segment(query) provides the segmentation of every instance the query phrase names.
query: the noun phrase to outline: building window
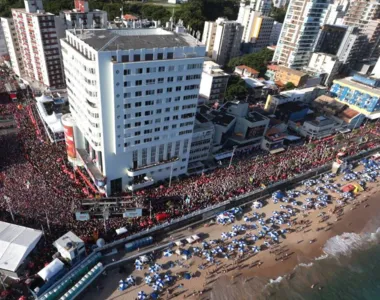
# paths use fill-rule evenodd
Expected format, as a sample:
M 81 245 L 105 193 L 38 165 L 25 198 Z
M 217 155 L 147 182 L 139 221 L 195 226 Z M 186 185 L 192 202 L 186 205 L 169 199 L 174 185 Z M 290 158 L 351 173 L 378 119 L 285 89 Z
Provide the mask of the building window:
M 137 91 L 136 93 L 135 91 L 135 97 L 141 97 L 142 96 L 142 92 L 141 91 Z
M 141 122 L 135 122 L 134 126 L 137 127 L 141 126 Z
M 156 84 L 155 83 L 155 79 L 147 79 L 146 81 L 146 85 Z
M 124 87 L 130 87 L 130 85 L 131 85 L 129 81 L 125 81 L 124 83 Z
M 148 100 L 150 101 L 145 101 L 145 105 L 147 106 L 154 105 L 154 101 L 152 100 Z
M 141 60 L 140 54 L 134 54 L 134 61 L 137 62 Z
M 142 85 L 142 80 L 136 80 L 135 83 L 136 86 L 138 86 Z
M 135 105 L 135 107 L 141 107 L 142 106 L 142 102 L 136 102 Z
M 162 113 L 162 109 L 157 109 L 156 112 L 156 114 L 158 114 Z
M 148 61 L 152 61 L 153 59 L 153 54 L 145 54 L 145 60 Z
M 177 81 L 179 82 L 183 80 L 183 76 L 177 76 Z
M 142 74 L 143 73 L 143 69 L 141 68 L 137 68 L 136 70 L 136 74 Z
M 167 82 L 173 82 L 174 81 L 174 77 L 168 77 L 167 80 Z
M 130 75 L 131 74 L 131 70 L 129 69 L 125 69 L 124 71 L 124 75 Z
M 164 83 L 164 78 L 158 78 L 158 84 L 160 84 Z
M 161 88 L 162 89 L 157 89 L 157 94 L 162 94 L 163 93 L 163 89 Z
M 163 58 L 163 53 L 158 53 L 157 56 L 157 60 L 162 60 Z
M 136 117 L 141 117 L 141 112 L 137 112 L 136 114 L 135 112 L 135 117 L 138 118 Z
M 173 59 L 173 52 L 168 52 L 167 55 L 167 59 Z
M 154 95 L 155 91 L 153 90 L 147 90 L 145 93 L 145 95 Z
M 165 68 L 166 67 L 162 66 L 158 68 L 158 72 L 165 72 Z
M 134 142 L 135 144 L 136 145 L 140 144 L 140 140 L 137 140 Z
M 124 108 L 127 109 L 131 108 L 131 104 L 129 102 L 128 104 L 124 104 Z
M 122 62 L 129 62 L 129 55 L 122 55 Z
M 182 87 L 181 86 L 177 86 L 176 89 L 176 91 L 181 91 Z
M 124 125 L 125 130 L 126 129 L 131 128 L 131 124 L 129 123 L 128 123 Z
M 168 94 L 170 92 L 172 92 L 172 88 L 170 87 L 168 88 L 167 89 Z

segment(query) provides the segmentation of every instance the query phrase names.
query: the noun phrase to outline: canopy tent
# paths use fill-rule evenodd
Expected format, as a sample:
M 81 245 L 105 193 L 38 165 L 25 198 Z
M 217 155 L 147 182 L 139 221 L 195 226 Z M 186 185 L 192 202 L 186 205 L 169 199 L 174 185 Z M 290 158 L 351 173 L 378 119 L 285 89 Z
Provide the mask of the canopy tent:
M 57 258 L 50 263 L 48 265 L 38 272 L 38 275 L 45 281 L 47 281 L 53 277 L 64 268 L 64 263 L 60 260 Z
M 118 235 L 128 232 L 128 230 L 124 227 L 120 227 L 122 228 L 119 228 L 115 230 L 117 235 Z
M 38 230 L 33 229 L 8 223 L 0 221 L 0 269 L 2 269 L 14 272 L 28 255 L 35 247 L 42 236 L 42 232 Z
M 351 192 L 355 190 L 355 186 L 351 184 L 349 184 L 345 185 L 342 189 L 342 191 L 348 193 L 346 192 Z

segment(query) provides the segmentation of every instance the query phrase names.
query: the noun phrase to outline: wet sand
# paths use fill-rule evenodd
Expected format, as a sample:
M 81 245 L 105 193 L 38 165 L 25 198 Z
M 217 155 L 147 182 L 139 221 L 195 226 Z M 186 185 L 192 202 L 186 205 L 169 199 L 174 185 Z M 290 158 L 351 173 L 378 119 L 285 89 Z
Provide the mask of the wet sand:
M 232 256 L 228 260 L 224 258 L 217 258 L 218 265 L 207 263 L 203 257 L 194 256 L 185 261 L 175 254 L 168 258 L 160 255 L 156 262 L 163 266 L 161 274 L 169 270 L 176 277 L 187 271 L 195 276 L 190 280 L 179 279 L 160 293 L 160 299 L 210 299 L 214 300 L 254 299 L 253 293 L 256 284 L 264 284 L 281 276 L 290 276 L 295 267 L 301 263 L 309 263 L 323 254 L 323 246 L 329 238 L 347 232 L 355 232 L 360 233 L 371 218 L 377 215 L 380 210 L 380 196 L 379 183 L 367 183 L 366 191 L 360 193 L 342 209 L 342 213 L 339 217 L 331 211 L 339 197 L 337 193 L 328 191 L 334 203 L 323 209 L 311 211 L 307 214 L 298 213 L 295 217 L 290 218 L 305 223 L 301 225 L 293 224 L 291 228 L 298 231 L 286 234 L 285 238 L 280 238 L 279 244 L 271 248 L 255 254 L 249 251 L 239 258 Z M 145 274 L 149 272 L 147 267 L 141 271 L 134 270 L 133 262 L 125 265 L 127 271 L 120 275 L 117 269 L 102 277 L 83 295 L 83 299 L 136 299 L 138 291 L 144 291 L 149 295 L 154 290 L 143 281 Z M 237 219 L 234 224 L 204 226 L 190 231 L 186 230 L 181 232 L 182 236 L 187 237 L 197 233 L 203 240 L 220 239 L 221 233 L 231 231 L 232 225 L 247 224 L 241 219 Z M 137 286 L 133 286 L 124 291 L 117 290 L 119 280 L 124 279 L 131 274 L 137 278 Z M 280 211 L 281 202 L 274 204 L 271 199 L 267 199 L 268 204 L 261 209 L 255 210 L 259 213 L 264 212 L 268 218 L 274 210 Z M 169 269 L 167 266 L 170 261 L 178 261 L 182 264 Z M 329 219 L 321 223 L 320 212 L 325 212 Z M 341 175 L 333 181 L 344 185 L 350 182 L 341 180 Z M 200 242 L 192 245 L 186 245 L 182 248 L 201 247 Z M 301 195 L 297 200 L 304 202 L 308 196 Z M 245 237 L 245 232 L 234 237 L 238 239 Z M 257 233 L 257 230 L 247 230 L 246 233 Z M 259 240 L 254 245 L 261 245 L 264 240 Z M 202 264 L 206 266 L 202 270 L 198 268 Z M 251 214 L 253 210 L 249 209 L 247 215 Z M 281 225 L 282 229 L 289 227 L 286 225 Z M 315 240 L 311 245 L 310 240 Z M 297 187 L 297 191 L 303 187 Z M 201 295 L 198 291 L 203 291 Z

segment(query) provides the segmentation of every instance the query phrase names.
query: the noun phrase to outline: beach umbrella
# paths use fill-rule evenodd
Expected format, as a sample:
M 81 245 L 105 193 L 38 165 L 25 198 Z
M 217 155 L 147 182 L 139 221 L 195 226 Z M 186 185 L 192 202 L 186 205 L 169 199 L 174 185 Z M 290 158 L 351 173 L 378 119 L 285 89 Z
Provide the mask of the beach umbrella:
M 158 271 L 162 269 L 162 266 L 159 264 L 157 263 L 153 266 L 157 269 L 155 270 Z
M 195 253 L 199 253 L 200 251 L 201 250 L 197 247 L 193 247 L 193 252 Z
M 164 281 L 167 282 L 171 282 L 173 278 L 169 275 L 167 274 L 165 274 Z
M 152 273 L 156 272 L 156 270 L 155 266 L 151 266 L 150 268 L 149 266 L 149 272 Z
M 214 258 L 212 256 L 209 256 L 205 259 L 208 261 L 212 263 L 214 262 Z
M 228 234 L 232 237 L 238 236 L 237 235 L 237 233 L 233 231 Z
M 135 284 L 135 280 L 133 276 L 131 274 L 126 280 L 128 284 L 130 284 L 134 285 Z
M 155 284 L 160 288 L 158 289 L 162 289 L 164 285 L 162 280 L 160 279 L 158 280 L 157 280 Z
M 148 275 L 148 276 L 145 277 L 145 283 L 149 285 L 152 281 L 152 277 Z
M 189 273 L 185 273 L 183 277 L 184 279 L 189 280 L 191 279 L 191 274 Z
M 160 289 L 160 287 L 158 285 L 154 284 L 153 283 L 152 287 L 154 291 L 159 291 Z
M 229 258 L 228 254 L 226 254 L 225 253 L 224 258 L 228 260 Z
M 135 265 L 140 265 L 143 263 L 138 259 L 135 260 Z
M 143 266 L 141 265 L 136 265 L 135 268 L 137 270 L 143 270 Z
M 252 251 L 255 253 L 259 252 L 259 250 L 257 246 L 253 246 L 255 247 L 252 247 Z
M 144 300 L 148 297 L 147 296 L 144 292 L 145 291 L 140 291 L 138 294 L 138 299 L 140 300 Z
M 230 243 L 227 247 L 227 249 L 229 252 L 234 251 L 234 246 L 231 244 Z
M 239 248 L 238 251 L 240 253 L 244 253 L 244 249 L 243 248 Z
M 120 280 L 119 283 L 119 290 L 122 291 L 123 291 L 127 288 L 127 284 L 122 280 Z
M 228 237 L 229 237 L 227 233 L 223 232 L 221 234 L 221 238 L 224 239 L 228 239 Z
M 150 297 L 153 299 L 158 299 L 159 296 L 157 292 L 154 292 L 150 294 Z
M 154 273 L 152 276 L 153 279 L 156 280 L 160 279 L 160 275 L 158 273 Z
M 209 244 L 205 241 L 202 242 L 202 247 L 206 249 L 207 248 L 209 247 Z
M 217 250 L 215 248 L 211 250 L 211 252 L 214 256 L 215 255 L 217 254 Z
M 166 257 L 168 257 L 172 256 L 172 252 L 170 250 L 166 250 L 165 252 L 164 250 L 164 256 Z

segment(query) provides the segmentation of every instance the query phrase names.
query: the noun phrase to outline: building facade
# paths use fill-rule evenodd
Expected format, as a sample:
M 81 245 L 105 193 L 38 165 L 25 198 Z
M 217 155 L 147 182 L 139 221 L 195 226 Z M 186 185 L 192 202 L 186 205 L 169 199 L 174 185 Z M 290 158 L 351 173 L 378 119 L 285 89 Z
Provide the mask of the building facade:
M 202 42 L 206 45 L 206 51 L 207 55 L 213 59 L 216 63 L 222 66 L 226 65 L 229 61 L 231 59 L 240 55 L 240 45 L 243 32 L 243 26 L 239 23 L 235 21 L 229 21 L 223 18 L 219 18 L 214 22 L 208 22 L 205 25 Z
M 203 65 L 203 70 L 201 78 L 200 88 L 199 92 L 201 97 L 205 98 L 207 103 L 224 102 L 224 96 L 228 83 L 229 75 L 222 70 L 219 65 L 211 61 L 206 61 Z
M 363 76 L 357 74 L 352 77 L 343 78 L 343 79 L 334 80 L 333 84 L 330 90 L 330 92 L 334 98 L 338 101 L 349 105 L 353 109 L 361 113 L 370 119 L 378 119 L 380 116 L 380 79 Z
M 60 50 L 59 38 L 64 35 L 64 30 L 58 17 L 50 13 L 44 13 L 43 8 L 42 1 L 38 0 L 25 0 L 25 9 L 12 9 L 12 14 L 22 57 L 25 79 L 28 81 L 36 81 L 42 84 L 46 87 L 53 88 L 61 88 L 65 86 Z
M 308 66 L 303 69 L 310 74 L 314 74 L 314 76 L 322 77 L 321 84 L 329 86 L 338 74 L 342 63 L 339 60 L 335 55 L 328 54 L 324 53 L 317 52 L 313 53 L 309 62 Z
M 3 57 L 8 56 L 8 52 L 7 45 L 5 37 L 4 30 L 3 31 L 2 27 L 0 23 L 0 57 Z
M 366 44 L 367 40 L 366 35 L 360 34 L 358 28 L 351 26 L 347 28 L 347 31 L 336 54 L 339 60 L 345 65 L 349 67 L 354 66 L 357 61 L 361 59 L 363 55 L 362 50 L 364 45 Z
M 95 9 L 90 11 L 88 1 L 80 0 L 75 0 L 74 3 L 75 8 L 72 10 L 65 10 L 60 12 L 60 17 L 63 22 L 65 28 L 68 29 L 89 29 L 93 28 L 96 29 L 103 28 L 107 28 L 108 19 L 107 12 L 105 11 Z
M 270 41 L 274 23 L 274 19 L 269 17 L 264 16 L 260 16 L 255 18 L 251 32 L 249 38 L 249 42 L 243 43 L 242 48 L 244 53 L 253 53 L 257 52 L 271 44 Z
M 274 21 L 270 37 L 270 45 L 277 45 L 281 32 L 283 24 L 276 21 Z
M 319 29 L 325 22 L 326 12 L 330 1 L 322 0 L 304 0 L 306 1 L 291 0 L 287 12 L 279 40 L 274 55 L 273 60 L 290 68 L 301 69 L 302 67 L 306 66 L 310 58 Z
M 318 35 L 314 48 L 313 52 L 322 52 L 327 54 L 336 55 L 345 36 L 347 32 L 347 26 L 341 26 L 325 24 L 321 28 Z
M 188 34 L 179 34 L 161 29 L 135 29 L 103 30 L 99 29 L 78 31 L 72 30 L 66 31 L 66 38 L 61 40 L 64 65 L 71 113 L 77 125 L 74 131 L 75 147 L 82 161 L 99 188 L 103 188 L 107 194 L 117 194 L 127 189 L 133 190 L 151 185 L 158 181 L 181 175 L 186 174 L 205 51 L 205 47 Z
M 1 18 L 1 24 L 7 49 L 9 56 L 12 70 L 17 76 L 21 77 L 24 72 L 21 52 L 19 42 L 17 38 L 17 33 L 15 28 L 13 18 Z
M 303 72 L 298 70 L 292 69 L 282 66 L 278 66 L 278 68 L 275 74 L 275 76 L 274 80 L 283 84 L 290 83 L 292 83 L 297 87 L 303 86 L 307 82 L 308 76 L 307 74 Z

